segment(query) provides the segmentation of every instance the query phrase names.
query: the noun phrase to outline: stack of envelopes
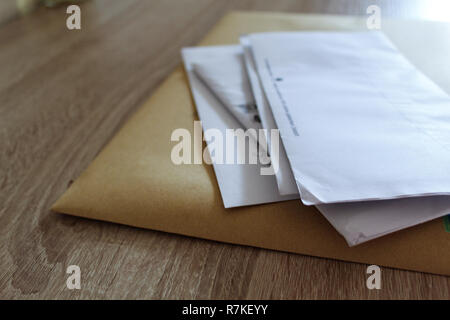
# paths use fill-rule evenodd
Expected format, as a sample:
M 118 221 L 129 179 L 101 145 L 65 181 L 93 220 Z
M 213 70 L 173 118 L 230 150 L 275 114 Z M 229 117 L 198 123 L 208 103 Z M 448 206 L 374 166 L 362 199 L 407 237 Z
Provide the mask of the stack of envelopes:
M 197 109 L 203 128 L 224 204 L 226 208 L 297 199 L 307 206 L 315 206 L 346 240 L 351 246 L 446 215 L 450 212 L 450 97 L 404 57 L 401 53 L 381 31 L 360 32 L 272 32 L 250 34 L 240 37 L 240 45 L 183 48 L 182 54 Z M 239 139 L 239 135 L 232 136 L 226 129 L 239 129 L 248 144 L 230 143 L 227 138 Z M 257 160 L 250 164 L 248 160 L 255 149 L 251 147 L 253 140 L 259 144 Z M 225 137 L 225 142 L 217 143 L 221 137 Z M 265 162 L 263 155 L 271 160 Z M 240 162 L 235 159 L 248 159 Z
M 52 207 L 55 211 L 78 216 L 230 243 L 330 258 L 440 274 L 450 275 L 450 218 L 433 219 L 450 212 L 448 168 L 449 105 L 447 96 L 419 71 L 422 71 L 450 94 L 450 23 L 382 19 L 382 33 L 367 31 L 366 18 L 294 14 L 234 12 L 222 18 L 197 47 L 183 50 L 186 70 L 178 67 L 126 123 Z M 269 156 L 269 161 L 256 164 L 228 164 L 224 163 L 180 165 L 173 162 L 171 156 L 179 142 L 172 140 L 178 129 L 185 129 L 196 137 L 198 115 L 201 121 L 209 150 L 200 149 L 200 157 L 210 154 L 211 160 L 219 157 L 220 153 L 211 133 L 225 132 L 229 129 L 279 129 L 271 140 L 270 133 L 260 146 Z M 73 172 L 65 172 L 61 184 L 74 178 Z

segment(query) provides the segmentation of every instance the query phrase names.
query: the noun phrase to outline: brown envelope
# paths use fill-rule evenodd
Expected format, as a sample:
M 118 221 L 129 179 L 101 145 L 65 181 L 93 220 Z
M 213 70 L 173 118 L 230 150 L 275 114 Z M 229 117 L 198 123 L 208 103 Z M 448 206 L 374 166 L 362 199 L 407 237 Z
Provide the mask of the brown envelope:
M 154 94 L 126 124 L 85 171 L 53 206 L 52 210 L 73 215 L 226 242 L 310 255 L 440 274 L 450 275 L 450 233 L 445 231 L 443 219 L 439 219 L 351 248 L 315 208 L 303 206 L 299 200 L 233 209 L 224 209 L 213 169 L 207 165 L 174 165 L 170 159 L 171 150 L 174 145 L 170 140 L 172 131 L 177 128 L 193 129 L 193 122 L 197 116 L 183 69 L 179 66 Z M 450 75 L 448 58 L 450 54 L 450 25 L 442 23 L 382 20 L 382 29 L 411 60 L 445 90 L 450 93 Z M 236 43 L 240 34 L 252 32 L 281 30 L 356 29 L 366 28 L 366 20 L 361 18 L 263 13 L 237 13 L 226 15 L 207 36 L 200 45 L 211 45 Z

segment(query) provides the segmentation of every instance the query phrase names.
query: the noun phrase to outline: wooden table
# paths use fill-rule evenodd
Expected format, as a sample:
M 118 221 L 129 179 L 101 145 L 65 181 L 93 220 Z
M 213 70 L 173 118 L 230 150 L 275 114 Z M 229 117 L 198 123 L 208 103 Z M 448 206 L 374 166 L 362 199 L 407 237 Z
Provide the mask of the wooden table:
M 24 18 L 19 18 L 13 9 L 0 20 L 0 298 L 155 298 L 241 298 L 264 299 L 334 298 L 343 299 L 376 298 L 431 298 L 450 299 L 450 278 L 433 275 L 382 268 L 382 290 L 367 290 L 366 285 L 366 266 L 362 265 L 215 242 L 60 215 L 48 210 L 51 205 L 88 165 L 124 122 L 152 93 L 158 85 L 180 62 L 180 47 L 196 44 L 224 13 L 230 10 L 262 10 L 364 15 L 369 4 L 379 4 L 383 16 L 426 18 L 450 17 L 429 1 L 290 1 L 146 0 L 102 0 L 82 3 L 82 31 L 67 31 L 65 7 L 42 9 Z M 66 268 L 72 264 L 81 266 L 81 290 L 69 290 L 66 286 Z

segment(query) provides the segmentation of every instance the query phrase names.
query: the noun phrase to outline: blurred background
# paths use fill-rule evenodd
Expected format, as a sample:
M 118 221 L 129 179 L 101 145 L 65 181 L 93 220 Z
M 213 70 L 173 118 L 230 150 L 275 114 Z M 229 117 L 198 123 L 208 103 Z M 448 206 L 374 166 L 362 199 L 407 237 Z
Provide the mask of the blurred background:
M 372 4 L 376 4 L 385 9 L 384 15 L 408 18 L 416 18 L 432 20 L 450 21 L 450 1 L 446 0 L 374 0 L 370 1 L 364 0 L 279 0 L 275 1 L 267 0 L 212 0 L 207 1 L 203 0 L 197 0 L 199 6 L 215 2 L 214 6 L 220 6 L 226 9 L 244 9 L 265 10 L 288 11 L 318 13 L 351 14 L 360 15 L 365 13 L 365 8 Z M 54 8 L 63 4 L 78 4 L 81 2 L 93 2 L 81 5 L 90 7 L 95 6 L 102 9 L 111 10 L 118 6 L 134 5 L 139 2 L 146 2 L 149 6 L 162 1 L 158 0 L 63 0 L 2 0 L 0 3 L 0 24 L 7 22 L 24 14 L 28 14 L 36 10 L 40 7 Z M 180 7 L 190 6 L 195 5 L 192 1 L 186 0 L 164 0 L 170 5 Z

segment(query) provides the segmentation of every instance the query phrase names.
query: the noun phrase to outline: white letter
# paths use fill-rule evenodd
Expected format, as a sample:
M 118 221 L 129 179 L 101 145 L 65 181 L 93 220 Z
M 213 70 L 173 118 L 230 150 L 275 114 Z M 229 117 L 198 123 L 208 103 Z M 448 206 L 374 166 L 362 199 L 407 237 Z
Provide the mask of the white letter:
M 235 154 L 234 134 L 234 130 L 232 129 L 226 129 L 225 144 L 226 142 L 226 158 L 225 163 L 228 164 L 234 164 Z
M 207 143 L 208 147 L 204 151 L 203 158 L 206 164 L 211 164 L 213 163 L 218 164 L 223 164 L 224 159 L 223 158 L 223 136 L 221 130 L 217 129 L 210 128 L 204 132 L 204 138 Z
M 173 163 L 177 165 L 182 164 L 191 164 L 191 136 L 189 130 L 182 128 L 180 128 L 173 131 L 171 137 L 171 141 L 180 141 L 180 138 L 183 138 L 181 142 L 174 146 L 171 153 L 171 159 Z M 182 156 L 180 155 L 182 151 Z
M 367 8 L 366 12 L 367 14 L 371 14 L 367 19 L 366 23 L 368 30 L 372 30 L 376 29 L 377 30 L 381 29 L 381 10 L 379 6 L 375 5 L 371 5 Z
M 268 148 L 269 150 L 267 135 L 267 130 L 265 129 L 259 129 L 258 132 L 258 142 L 259 150 L 258 148 L 259 154 L 259 161 L 261 165 L 269 165 L 271 162 Z
M 71 290 L 76 289 L 81 289 L 81 274 L 80 267 L 76 265 L 69 265 L 66 271 L 67 274 L 71 274 L 68 278 L 66 282 L 66 284 L 67 288 Z
M 201 121 L 194 121 L 194 151 L 193 149 L 194 155 L 194 164 L 202 164 L 202 146 L 203 142 L 202 135 L 202 126 Z
M 375 265 L 372 265 L 367 267 L 367 271 L 366 272 L 367 274 L 371 274 L 368 278 L 366 282 L 366 284 L 367 288 L 371 290 L 374 289 L 381 289 L 381 271 L 379 266 Z
M 246 154 L 245 150 L 246 142 L 246 138 L 248 138 L 249 146 L 249 164 L 257 164 L 257 154 L 258 156 L 256 136 L 257 137 L 256 129 L 250 128 L 244 132 L 244 130 L 240 128 L 235 129 L 226 129 L 226 164 L 235 164 L 234 160 L 235 138 L 237 138 L 237 164 L 245 164 Z
M 279 169 L 279 130 L 277 129 L 271 129 L 270 136 L 271 145 L 270 146 L 270 158 L 271 162 L 269 167 L 261 167 L 260 170 L 260 174 L 263 175 L 273 175 L 277 173 Z
M 77 29 L 81 29 L 81 10 L 79 6 L 77 5 L 70 5 L 69 7 L 68 5 L 66 12 L 68 14 L 72 14 L 67 18 L 66 22 L 66 25 L 69 30 Z

